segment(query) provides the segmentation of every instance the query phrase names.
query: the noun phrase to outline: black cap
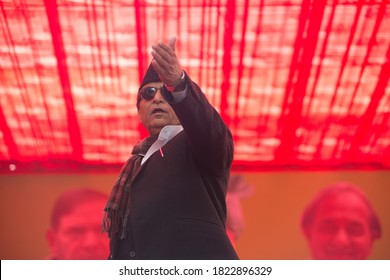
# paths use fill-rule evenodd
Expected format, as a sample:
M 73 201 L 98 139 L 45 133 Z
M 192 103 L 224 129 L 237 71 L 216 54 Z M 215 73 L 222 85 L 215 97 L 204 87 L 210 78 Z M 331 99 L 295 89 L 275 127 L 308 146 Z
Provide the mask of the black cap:
M 147 70 L 141 83 L 138 91 L 137 100 L 137 107 L 139 110 L 139 105 L 141 100 L 140 91 L 144 85 L 145 85 L 152 82 L 161 82 L 161 80 L 158 75 L 151 63 L 150 64 Z
M 159 77 L 152 64 L 150 63 L 149 67 L 148 68 L 140 85 L 139 89 L 141 89 L 145 84 L 153 82 L 161 82 L 161 80 Z

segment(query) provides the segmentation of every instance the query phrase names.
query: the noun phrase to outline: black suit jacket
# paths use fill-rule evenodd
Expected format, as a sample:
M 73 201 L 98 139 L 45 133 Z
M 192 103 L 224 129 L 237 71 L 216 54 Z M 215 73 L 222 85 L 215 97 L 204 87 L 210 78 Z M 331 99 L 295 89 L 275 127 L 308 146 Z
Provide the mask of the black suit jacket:
M 141 167 L 132 182 L 130 195 L 131 199 L 131 210 L 128 233 L 126 238 L 122 240 L 113 237 L 110 243 L 111 259 L 238 259 L 225 231 L 226 208 L 225 199 L 230 171 L 233 158 L 233 140 L 230 132 L 215 109 L 211 106 L 197 85 L 188 78 L 187 96 L 177 104 L 170 103 L 185 129 L 177 135 L 162 147 L 164 157 L 158 152 L 154 153 Z

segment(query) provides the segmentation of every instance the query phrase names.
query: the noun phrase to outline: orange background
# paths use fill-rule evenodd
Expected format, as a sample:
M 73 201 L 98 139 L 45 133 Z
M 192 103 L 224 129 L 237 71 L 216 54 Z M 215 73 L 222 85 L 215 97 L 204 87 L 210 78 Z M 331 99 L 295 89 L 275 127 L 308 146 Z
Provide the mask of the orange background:
M 377 211 L 382 224 L 382 238 L 374 243 L 371 259 L 390 259 L 390 201 L 390 171 L 336 171 L 328 172 L 282 172 L 242 173 L 247 181 L 255 187 L 255 192 L 253 196 L 241 201 L 245 216 L 245 229 L 235 247 L 241 259 L 306 259 L 310 258 L 309 252 L 299 227 L 300 216 L 304 207 L 319 190 L 328 185 L 340 181 L 349 181 L 362 187 Z M 1 226 L 0 237 L 0 259 L 43 259 L 50 253 L 45 236 L 49 223 L 50 212 L 56 199 L 63 191 L 73 188 L 90 187 L 108 193 L 118 173 L 75 173 L 73 174 L 28 174 L 0 175 L 0 207 L 1 215 L 0 222 Z

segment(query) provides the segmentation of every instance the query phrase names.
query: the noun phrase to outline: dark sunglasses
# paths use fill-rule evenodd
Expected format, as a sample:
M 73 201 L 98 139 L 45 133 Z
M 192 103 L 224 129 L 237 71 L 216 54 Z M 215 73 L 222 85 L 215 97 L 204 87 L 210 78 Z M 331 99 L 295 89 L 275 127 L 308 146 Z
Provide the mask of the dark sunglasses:
M 145 87 L 140 90 L 140 94 L 142 98 L 146 100 L 150 100 L 153 99 L 159 89 L 161 92 L 162 93 L 166 90 L 164 86 L 160 86 L 162 87 Z M 163 96 L 165 95 L 163 94 L 162 94 Z

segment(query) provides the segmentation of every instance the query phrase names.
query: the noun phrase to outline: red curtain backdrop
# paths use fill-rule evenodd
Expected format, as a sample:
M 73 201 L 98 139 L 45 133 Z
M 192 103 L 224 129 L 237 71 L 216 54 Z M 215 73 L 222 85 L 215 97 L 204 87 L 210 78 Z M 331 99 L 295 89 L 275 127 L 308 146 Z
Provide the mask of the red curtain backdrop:
M 390 5 L 388 0 L 207 0 L 178 0 L 174 1 L 156 0 L 77 1 L 71 0 L 1 0 L 0 8 L 0 172 L 23 172 L 97 170 L 118 169 L 128 157 L 134 143 L 146 135 L 139 125 L 135 103 L 139 82 L 150 60 L 151 45 L 159 40 L 167 40 L 170 35 L 178 35 L 177 51 L 183 67 L 201 87 L 231 129 L 235 142 L 235 157 L 233 169 L 237 171 L 257 170 L 281 170 L 390 169 L 390 90 L 388 85 L 390 69 Z

